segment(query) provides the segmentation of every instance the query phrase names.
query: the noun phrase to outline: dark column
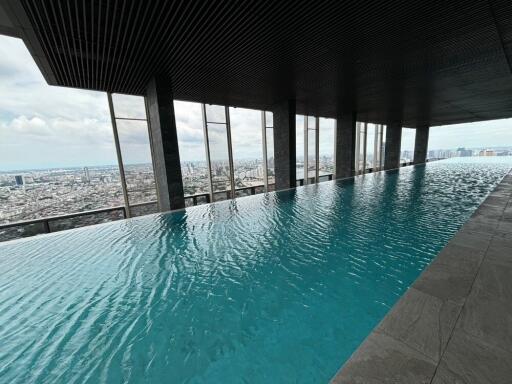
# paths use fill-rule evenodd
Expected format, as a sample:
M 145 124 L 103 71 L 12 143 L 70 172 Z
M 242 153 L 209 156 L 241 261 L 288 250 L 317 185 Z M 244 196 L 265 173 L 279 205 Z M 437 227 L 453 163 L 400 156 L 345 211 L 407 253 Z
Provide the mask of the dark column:
M 296 186 L 296 119 L 296 111 L 295 100 L 290 100 L 274 105 L 273 110 L 274 157 L 275 175 L 275 189 L 278 190 L 290 188 Z
M 335 179 L 349 177 L 354 175 L 355 167 L 355 156 L 356 114 L 353 112 L 345 112 L 340 111 L 337 116 L 336 123 L 336 149 L 335 158 L 336 162 L 335 167 Z
M 151 80 L 148 85 L 146 91 L 146 97 L 148 108 L 148 117 L 150 128 L 150 136 L 156 185 L 160 211 L 165 211 L 182 208 L 184 207 L 184 195 L 175 118 L 171 85 L 170 81 L 165 77 L 156 77 Z
M 400 156 L 401 144 L 402 128 L 401 123 L 394 122 L 392 123 L 388 123 L 386 129 L 385 157 L 384 164 L 384 169 L 392 169 L 400 167 Z
M 429 131 L 429 126 L 419 126 L 416 130 L 415 142 L 414 157 L 414 164 L 421 164 L 426 162 L 428 145 Z

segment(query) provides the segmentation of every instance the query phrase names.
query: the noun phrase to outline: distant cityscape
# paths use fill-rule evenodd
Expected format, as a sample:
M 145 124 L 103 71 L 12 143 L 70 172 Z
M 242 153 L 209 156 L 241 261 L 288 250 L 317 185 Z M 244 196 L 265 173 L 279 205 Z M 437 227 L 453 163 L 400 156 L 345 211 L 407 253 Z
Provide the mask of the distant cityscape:
M 468 148 L 460 147 L 456 149 L 429 150 L 427 158 L 430 159 L 442 159 L 456 157 L 462 157 L 485 156 L 512 156 L 512 147 L 508 146 L 504 147 L 480 148 Z
M 118 167 L 113 165 L 10 171 L 0 172 L 0 224 L 80 212 L 124 205 L 124 201 Z M 156 201 L 156 190 L 152 164 L 132 164 L 125 166 L 126 181 L 130 205 Z M 183 161 L 181 170 L 183 179 L 185 196 L 209 194 L 208 169 L 206 161 Z M 264 182 L 264 164 L 261 158 L 234 161 L 235 188 L 239 190 L 246 188 L 262 186 Z M 495 148 L 464 148 L 433 150 L 428 151 L 428 159 L 441 159 L 455 157 L 484 156 L 512 156 L 512 147 L 497 147 Z M 214 193 L 230 190 L 229 164 L 227 160 L 212 161 L 212 183 Z M 334 156 L 319 156 L 319 175 L 328 175 L 334 172 Z M 268 184 L 274 184 L 274 157 L 267 160 L 268 170 Z M 297 178 L 301 180 L 304 176 L 304 159 L 297 158 Z M 401 151 L 401 162 L 411 162 L 413 158 L 413 151 Z M 310 178 L 315 175 L 314 159 L 310 159 L 308 174 Z M 373 162 L 372 155 L 368 154 L 367 167 L 371 167 Z
M 28 220 L 33 219 L 124 205 L 119 170 L 117 166 L 106 166 L 24 170 L 20 171 L 0 172 L 0 223 Z M 130 202 L 132 204 L 152 201 L 156 200 L 156 194 L 152 166 L 148 164 L 126 165 L 125 171 Z

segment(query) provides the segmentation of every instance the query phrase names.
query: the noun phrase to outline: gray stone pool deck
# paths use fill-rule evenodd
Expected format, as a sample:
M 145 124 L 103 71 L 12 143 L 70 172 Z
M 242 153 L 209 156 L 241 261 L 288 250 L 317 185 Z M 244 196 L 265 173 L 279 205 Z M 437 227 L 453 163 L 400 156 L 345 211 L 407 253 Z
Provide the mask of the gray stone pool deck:
M 428 383 L 435 384 L 512 384 L 512 171 L 501 182 L 426 269 L 332 379 L 332 383 L 371 384 L 375 383 L 412 384 Z

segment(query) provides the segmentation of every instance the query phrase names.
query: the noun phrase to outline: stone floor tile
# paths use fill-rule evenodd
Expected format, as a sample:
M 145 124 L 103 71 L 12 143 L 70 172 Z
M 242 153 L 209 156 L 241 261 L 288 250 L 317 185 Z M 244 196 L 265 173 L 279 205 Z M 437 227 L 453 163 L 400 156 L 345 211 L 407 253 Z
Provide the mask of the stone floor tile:
M 469 270 L 450 265 L 444 264 L 437 262 L 433 262 L 420 276 L 411 286 L 423 292 L 439 298 L 443 300 L 450 300 L 459 304 L 463 303 L 469 293 L 477 271 L 478 266 L 475 266 L 474 270 Z
M 493 222 L 489 223 L 484 223 L 475 221 L 471 219 L 466 222 L 462 228 L 462 230 L 467 231 L 469 231 L 479 233 L 487 234 L 491 235 L 495 233 L 497 227 L 497 223 Z
M 512 380 L 512 354 L 508 352 L 487 344 L 477 338 L 467 334 L 460 330 L 456 330 L 453 335 L 450 341 L 432 382 L 432 384 L 510 384 Z
M 469 231 L 465 230 L 461 230 L 451 239 L 449 244 L 453 244 L 471 247 L 481 250 L 486 250 L 492 237 L 492 234 L 483 234 Z
M 461 329 L 468 333 L 500 348 L 507 350 L 512 353 L 512 301 L 500 299 L 481 290 L 474 290 L 468 298 L 464 306 L 456 327 Z
M 426 355 L 437 362 L 440 358 L 455 325 L 456 321 L 461 309 L 461 305 L 450 301 L 444 301 L 438 298 L 424 293 L 411 287 L 377 327 L 377 331 L 391 336 L 395 339 L 400 341 L 412 348 Z
M 389 336 L 375 332 L 370 335 L 333 379 L 331 383 L 342 384 L 426 384 L 430 383 L 432 377 L 435 371 L 436 365 L 432 360 L 401 342 L 396 340 Z
M 453 266 L 470 271 L 477 271 L 480 264 L 484 257 L 485 251 L 474 247 L 460 245 L 454 241 L 450 241 L 446 247 L 440 252 L 434 260 L 433 263 L 440 263 Z M 488 240 L 485 244 L 489 244 Z
M 485 256 L 485 260 L 495 263 L 498 263 L 507 266 L 512 266 L 512 249 L 510 246 L 512 243 L 512 239 L 494 237 L 487 251 Z
M 512 222 L 503 220 L 503 221 L 500 222 L 497 228 L 498 231 L 500 232 L 511 233 L 512 235 Z
M 512 262 L 509 266 L 499 262 L 497 263 L 486 259 L 482 264 L 475 280 L 472 291 L 476 293 L 487 294 L 500 300 L 509 301 L 512 308 Z
M 503 207 L 503 208 L 508 204 L 510 197 L 508 196 L 494 196 L 490 195 L 484 200 L 483 204 L 487 205 L 491 205 L 497 207 Z

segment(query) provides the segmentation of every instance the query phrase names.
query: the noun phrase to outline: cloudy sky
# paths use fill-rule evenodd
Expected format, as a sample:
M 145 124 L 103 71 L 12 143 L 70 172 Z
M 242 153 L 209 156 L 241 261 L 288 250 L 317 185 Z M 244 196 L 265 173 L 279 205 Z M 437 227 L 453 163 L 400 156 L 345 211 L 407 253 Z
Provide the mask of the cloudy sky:
M 106 93 L 48 86 L 21 40 L 0 35 L 0 170 L 24 169 L 53 167 L 116 164 L 116 159 Z M 512 120 L 499 120 L 490 122 L 432 128 L 429 148 L 433 149 L 465 147 L 512 145 Z M 175 106 L 181 156 L 183 160 L 204 160 L 204 144 L 200 104 L 176 101 Z M 238 108 L 230 108 L 234 159 L 261 157 L 261 125 L 259 112 Z M 147 162 L 150 158 L 147 133 L 142 122 L 120 122 L 118 125 L 125 163 Z M 124 117 L 141 117 L 144 111 L 142 99 L 134 97 L 118 97 L 115 101 L 117 115 Z M 212 125 L 210 131 L 212 157 L 222 158 L 226 156 L 224 127 Z M 320 125 L 325 128 L 320 135 L 321 152 L 328 152 L 333 146 L 331 121 L 325 120 Z

